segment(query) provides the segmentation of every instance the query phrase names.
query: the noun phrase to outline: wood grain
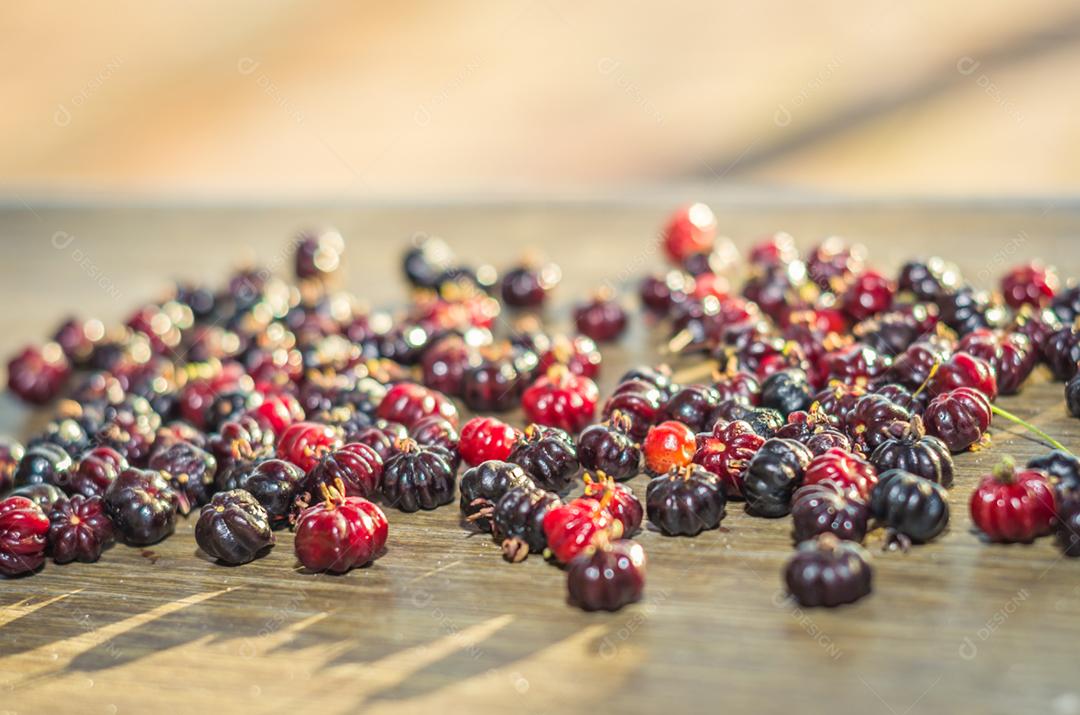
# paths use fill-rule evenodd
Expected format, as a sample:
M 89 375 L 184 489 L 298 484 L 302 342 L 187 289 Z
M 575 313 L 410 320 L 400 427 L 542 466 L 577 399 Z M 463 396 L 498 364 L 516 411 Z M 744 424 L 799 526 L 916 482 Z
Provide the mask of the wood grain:
M 991 450 L 959 456 L 951 528 L 941 540 L 907 553 L 878 553 L 874 595 L 848 608 L 802 611 L 783 598 L 779 570 L 791 551 L 788 520 L 752 519 L 734 504 L 722 528 L 688 540 L 647 531 L 639 537 L 650 558 L 646 599 L 616 614 L 585 614 L 565 604 L 565 576 L 536 557 L 516 566 L 503 563 L 492 541 L 461 529 L 455 507 L 422 514 L 392 514 L 389 552 L 372 565 L 340 577 L 308 575 L 297 569 L 287 531 L 267 558 L 239 568 L 220 567 L 198 556 L 189 521 L 151 553 L 115 546 L 95 565 L 48 566 L 35 576 L 4 581 L 0 601 L 0 692 L 12 712 L 267 711 L 371 712 L 494 711 L 552 712 L 619 711 L 898 713 L 1075 712 L 1080 703 L 1074 670 L 1080 606 L 1080 564 L 1062 558 L 1048 539 L 1031 545 L 989 546 L 972 533 L 966 503 L 975 480 L 1005 451 L 1025 460 L 1045 448 L 997 423 Z M 5 353 L 44 334 L 70 309 L 115 320 L 159 291 L 167 275 L 217 280 L 247 252 L 282 270 L 281 247 L 294 229 L 314 221 L 335 223 L 349 239 L 349 286 L 379 304 L 392 304 L 404 295 L 396 274 L 399 249 L 415 231 L 443 234 L 464 254 L 503 263 L 530 245 L 541 244 L 565 270 L 552 320 L 565 321 L 566 304 L 598 282 L 628 283 L 657 262 L 651 239 L 670 202 L 665 197 L 600 203 L 251 207 L 13 207 L 0 212 L 8 259 L 0 265 L 0 284 L 7 301 L 0 322 Z M 787 229 L 805 245 L 832 232 L 863 241 L 881 266 L 892 270 L 905 257 L 934 252 L 956 259 L 968 275 L 987 285 L 1007 264 L 1038 255 L 1051 259 L 1068 275 L 1080 275 L 1077 205 L 737 204 L 718 195 L 713 204 L 740 247 L 767 230 Z M 1078 449 L 1078 425 L 1064 411 L 1061 386 L 1038 376 L 1023 394 L 1000 402 Z M 602 387 L 607 392 L 624 367 L 653 357 L 654 341 L 639 320 L 629 336 L 606 354 Z M 0 411 L 5 429 L 18 433 L 30 415 L 5 396 Z M 646 478 L 630 482 L 641 493 Z

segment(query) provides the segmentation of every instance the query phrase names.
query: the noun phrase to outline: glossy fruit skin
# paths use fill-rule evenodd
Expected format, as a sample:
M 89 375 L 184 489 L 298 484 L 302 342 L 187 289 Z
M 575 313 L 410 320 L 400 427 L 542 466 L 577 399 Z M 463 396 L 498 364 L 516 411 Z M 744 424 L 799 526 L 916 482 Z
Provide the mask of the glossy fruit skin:
M 451 502 L 454 496 L 455 475 L 443 452 L 437 448 L 427 447 L 408 439 L 399 443 L 398 452 L 387 461 L 383 469 L 382 492 L 386 503 L 405 512 L 414 512 L 420 509 L 431 510 Z
M 381 482 L 383 470 L 383 460 L 375 450 L 368 445 L 360 443 L 349 443 L 326 455 L 306 474 L 301 490 L 309 495 L 308 504 L 318 499 L 321 493 L 319 485 L 335 486 L 339 479 L 344 489 L 344 496 L 358 496 L 367 499 L 376 493 Z
M 997 383 L 993 370 L 988 362 L 962 351 L 953 354 L 946 362 L 942 363 L 936 373 L 929 381 L 928 389 L 932 395 L 939 395 L 960 387 L 968 387 L 977 389 L 984 393 L 991 402 L 995 400 L 998 394 Z
M 824 374 L 823 378 L 818 380 L 818 384 L 828 384 L 834 380 L 850 385 L 865 385 L 875 380 L 887 371 L 892 363 L 891 359 L 870 346 L 860 343 L 854 343 L 846 347 L 826 353 L 821 360 L 821 369 Z
M 955 266 L 937 257 L 932 257 L 925 261 L 908 261 L 902 267 L 897 280 L 899 292 L 911 292 L 920 300 L 933 300 L 945 291 L 955 289 L 959 283 L 959 272 Z
M 507 460 L 521 466 L 538 487 L 557 493 L 564 493 L 571 485 L 580 468 L 574 443 L 569 434 L 560 429 L 532 424 L 527 427 L 517 441 Z
M 879 473 L 899 469 L 929 480 L 947 488 L 952 486 L 954 474 L 954 465 L 948 446 L 939 438 L 927 435 L 922 419 L 916 415 L 909 422 L 898 428 L 896 422 L 890 430 L 891 436 L 879 445 L 870 456 L 870 460 Z
M 251 562 L 275 543 L 275 538 L 270 525 L 268 513 L 249 492 L 240 489 L 216 493 L 207 505 L 202 508 L 194 530 L 196 542 L 203 552 L 225 564 L 236 565 Z
M 461 336 L 453 334 L 433 342 L 429 348 L 425 350 L 420 362 L 424 386 L 436 390 L 450 396 L 460 396 L 462 389 L 465 371 L 474 359 L 474 351 Z
M 67 486 L 69 473 L 72 467 L 72 460 L 68 453 L 56 445 L 49 443 L 39 443 L 28 448 L 14 473 L 13 482 L 16 487 L 28 485 L 46 483 L 63 488 Z
M 639 472 L 642 456 L 641 449 L 629 433 L 630 421 L 619 413 L 607 422 L 590 426 L 581 432 L 577 441 L 577 456 L 582 467 L 593 472 L 598 470 L 618 480 L 629 479 Z
M 495 505 L 505 493 L 514 488 L 537 489 L 536 485 L 519 465 L 497 460 L 488 460 L 466 471 L 461 478 L 459 506 L 463 516 L 481 531 L 488 532 L 492 530 L 491 514 L 493 514 Z
M 423 417 L 434 414 L 439 414 L 456 426 L 458 422 L 458 412 L 452 402 L 443 394 L 415 383 L 401 382 L 390 387 L 376 411 L 376 416 L 384 420 L 400 423 L 408 429 Z
M 680 468 L 674 468 L 668 473 L 650 480 L 646 493 L 646 510 L 649 521 L 664 534 L 670 536 L 694 536 L 702 531 L 717 528 L 726 515 L 726 499 L 723 484 L 718 476 L 697 465 L 691 465 Z
M 1012 309 L 1017 309 L 1026 304 L 1038 307 L 1049 305 L 1054 298 L 1060 283 L 1056 274 L 1052 269 L 1037 263 L 1031 263 L 1013 268 L 1001 278 L 1000 288 L 1006 302 Z
M 28 499 L 39 506 L 43 511 L 47 513 L 55 503 L 66 498 L 63 492 L 58 488 L 50 484 L 39 483 L 41 484 L 30 484 L 15 488 L 4 496 L 9 497 L 18 496 Z
M 388 523 L 384 514 L 378 506 L 360 497 L 342 497 L 320 502 L 304 511 L 297 522 L 294 543 L 295 552 L 302 565 L 310 571 L 340 574 L 371 562 L 385 546 L 388 533 Z
M 519 371 L 514 360 L 505 356 L 485 360 L 470 366 L 464 372 L 461 392 L 463 401 L 471 409 L 478 412 L 504 412 L 514 409 L 526 388 L 528 376 Z
M 976 329 L 990 327 L 1000 327 L 1006 317 L 1003 306 L 995 302 L 988 294 L 974 290 L 969 286 L 964 286 L 956 290 L 941 294 L 935 300 L 939 307 L 941 320 L 960 335 L 964 335 Z
M 668 420 L 655 425 L 650 428 L 643 444 L 644 464 L 647 471 L 652 475 L 663 475 L 674 469 L 684 467 L 692 462 L 696 451 L 696 439 L 693 430 L 682 422 Z
M 342 235 L 332 228 L 320 231 L 301 234 L 295 241 L 294 268 L 297 279 L 304 280 L 326 280 L 339 269 L 345 246 Z
M 677 391 L 664 403 L 661 414 L 662 420 L 673 420 L 681 422 L 696 431 L 706 431 L 712 427 L 712 416 L 720 401 L 719 393 L 713 387 L 706 385 L 688 385 Z
M 947 491 L 939 484 L 899 469 L 894 469 L 882 473 L 870 497 L 869 506 L 874 517 L 893 531 L 915 543 L 925 543 L 935 538 L 944 531 L 948 524 L 950 516 Z
M 971 516 L 974 523 L 991 541 L 1006 542 L 1028 542 L 1052 532 L 1054 526 L 1056 510 L 1056 498 L 1045 474 L 1031 470 L 1016 472 L 1010 464 L 1004 464 L 995 469 L 995 473 L 984 476 L 972 494 L 970 502 Z
M 819 455 L 830 449 L 836 448 L 850 451 L 854 448 L 847 435 L 835 429 L 826 428 L 799 439 L 810 451 L 815 456 Z M 786 438 L 788 436 L 777 433 L 777 437 Z
M 627 322 L 626 313 L 619 303 L 611 299 L 598 297 L 590 302 L 578 306 L 574 311 L 574 319 L 578 332 L 598 342 L 610 342 L 620 337 L 625 330 Z
M 751 515 L 772 518 L 780 517 L 789 513 L 793 492 L 801 485 L 805 470 L 812 460 L 812 455 L 806 447 L 797 441 L 776 438 L 767 440 L 755 454 L 742 475 L 741 491 L 746 500 L 746 511 Z
M 50 524 L 48 534 L 49 552 L 56 563 L 66 563 L 77 560 L 81 562 L 90 563 L 98 560 L 103 550 L 113 542 L 114 534 L 113 525 L 105 512 L 104 502 L 100 496 L 85 497 L 78 493 L 69 499 L 60 500 L 53 505 L 48 515 Z
M 641 546 L 629 540 L 619 540 L 582 553 L 569 564 L 567 578 L 569 597 L 570 602 L 586 611 L 616 611 L 624 606 L 639 601 L 643 593 L 646 561 L 645 553 Z
M 924 412 L 923 417 L 928 433 L 942 440 L 951 452 L 958 453 L 979 442 L 989 427 L 992 419 L 989 400 L 981 391 L 966 386 L 934 397 Z
M 276 435 L 281 434 L 291 423 L 305 419 L 304 411 L 295 397 L 288 393 L 265 394 L 262 404 L 246 413 L 257 420 L 264 429 Z
M 653 425 L 660 421 L 663 397 L 661 391 L 654 386 L 641 380 L 629 380 L 620 384 L 604 406 L 603 415 L 605 419 L 609 419 L 618 411 L 630 420 L 629 434 L 637 441 L 644 439 Z
M 1080 501 L 1080 458 L 1055 449 L 1042 456 L 1030 459 L 1026 465 L 1027 469 L 1042 472 L 1046 474 L 1054 490 L 1056 500 L 1059 506 L 1075 501 Z
M 158 471 L 168 482 L 177 495 L 180 514 L 187 515 L 191 510 L 208 502 L 214 490 L 217 462 L 212 454 L 188 442 L 177 442 L 166 449 L 156 453 L 151 457 L 147 465 L 149 469 Z
M 271 456 L 274 448 L 274 434 L 268 430 L 264 430 L 258 421 L 249 415 L 242 415 L 222 424 L 218 431 L 207 437 L 205 448 L 213 454 L 218 463 L 219 471 L 241 459 L 250 460 L 267 458 Z
M 711 432 L 697 434 L 696 439 L 696 450 L 692 461 L 719 477 L 722 483 L 725 495 L 729 498 L 741 498 L 741 474 L 753 456 L 766 440 L 754 431 L 748 423 L 739 420 L 730 422 L 718 421 Z
M 798 543 L 813 538 L 822 533 L 833 533 L 838 539 L 862 542 L 866 534 L 871 513 L 865 501 L 853 495 L 845 485 L 826 480 L 798 488 L 794 494 L 791 509 L 794 542 Z
M 1057 544 L 1065 556 L 1072 558 L 1080 557 L 1080 501 L 1072 501 L 1060 507 L 1056 529 Z
M 120 473 L 106 491 L 103 498 L 106 512 L 116 529 L 127 543 L 135 545 L 149 545 L 160 541 L 174 532 L 179 503 L 179 499 L 176 493 L 158 472 L 129 467 Z
M 891 280 L 873 270 L 868 270 L 856 277 L 843 296 L 842 307 L 856 321 L 863 320 L 875 314 L 886 310 L 891 306 L 895 289 Z
M 622 535 L 627 537 L 633 535 L 640 528 L 645 514 L 643 505 L 628 485 L 617 483 L 599 473 L 595 480 L 586 474 L 584 497 L 602 500 L 607 497 L 606 508 L 612 516 L 622 524 Z
M 50 522 L 45 513 L 37 503 L 21 496 L 8 496 L 0 502 L 0 574 L 9 577 L 31 572 L 37 569 L 44 563 Z
M 1080 418 L 1080 372 L 1078 375 L 1074 375 L 1066 384 L 1065 391 L 1065 396 L 1066 406 L 1070 414 L 1074 417 Z
M 494 460 L 506 461 L 520 433 L 513 427 L 493 417 L 478 416 L 471 419 L 462 427 L 458 446 L 461 456 L 467 465 L 476 466 L 485 461 Z
M 1064 381 L 1070 379 L 1077 374 L 1077 363 L 1080 359 L 1080 331 L 1072 327 L 1065 327 L 1051 335 L 1047 343 L 1043 345 L 1043 356 L 1055 379 Z
M 833 607 L 857 601 L 870 593 L 872 586 L 872 571 L 868 552 L 853 541 L 841 541 L 831 534 L 824 534 L 799 544 L 797 552 L 785 568 L 785 583 L 789 592 L 804 607 Z
M 986 361 L 991 367 L 996 379 L 996 386 L 1000 394 L 1016 394 L 1024 381 L 1032 372 L 1038 361 L 1039 354 L 1028 338 L 1020 333 L 998 333 L 985 329 L 979 329 L 967 334 L 957 346 L 960 350 Z
M 613 518 L 599 500 L 588 498 L 578 498 L 566 504 L 549 509 L 543 518 L 543 528 L 548 548 L 559 563 L 567 564 L 587 548 L 595 543 L 597 539 L 618 538 L 621 534 L 622 524 Z
M 409 432 L 409 436 L 420 445 L 440 449 L 451 468 L 456 473 L 461 461 L 461 455 L 459 449 L 460 437 L 455 427 L 441 416 L 431 415 L 418 421 Z
M 492 533 L 502 541 L 505 555 L 509 560 L 520 561 L 529 553 L 540 553 L 546 548 L 547 542 L 543 524 L 546 515 L 551 509 L 562 505 L 561 499 L 555 494 L 539 488 L 515 487 L 508 490 L 496 503 L 492 521 Z
M 365 444 L 373 448 L 379 455 L 385 464 L 396 452 L 395 444 L 399 441 L 408 437 L 408 432 L 404 426 L 399 423 L 386 421 L 380 419 L 368 427 L 362 429 L 350 438 L 350 442 L 355 442 Z
M 760 401 L 761 386 L 755 375 L 749 372 L 737 370 L 721 375 L 714 385 L 721 402 L 729 399 L 741 401 L 750 406 L 757 406 Z
M 234 488 L 240 488 L 252 494 L 268 514 L 272 528 L 281 528 L 287 525 L 294 499 L 300 491 L 306 474 L 296 465 L 281 459 L 268 459 L 254 465 L 239 476 Z
M 869 453 L 888 438 L 891 424 L 898 421 L 905 422 L 910 421 L 911 415 L 909 410 L 893 402 L 883 395 L 871 394 L 859 397 L 844 420 L 845 430 L 855 445 Z
M 313 468 L 325 454 L 332 452 L 342 445 L 342 435 L 333 427 L 312 422 L 297 422 L 288 426 L 279 436 L 276 449 L 278 457 L 294 464 L 302 470 L 306 472 Z
M 805 371 L 795 368 L 789 368 L 772 374 L 762 383 L 759 404 L 763 407 L 775 409 L 785 417 L 790 413 L 807 409 L 811 405 L 812 391 Z
M 25 402 L 36 405 L 42 405 L 48 403 L 58 395 L 71 372 L 71 367 L 60 346 L 55 343 L 49 343 L 41 348 L 27 347 L 8 363 L 8 388 Z
M 593 339 L 585 335 L 577 335 L 570 338 L 559 336 L 552 339 L 550 347 L 540 355 L 537 370 L 545 374 L 550 367 L 560 364 L 566 366 L 572 373 L 591 378 L 595 378 L 599 372 L 602 361 L 602 356 Z
M 516 308 L 539 308 L 545 302 L 548 292 L 558 281 L 558 272 L 553 273 L 547 268 L 534 269 L 528 266 L 522 266 L 508 271 L 503 275 L 501 283 L 501 295 L 503 303 L 508 306 Z
M 693 254 L 711 252 L 716 239 L 717 231 L 716 217 L 706 204 L 696 203 L 679 207 L 671 214 L 663 231 L 663 246 L 666 254 L 673 264 L 679 265 L 689 256 Z
M 805 470 L 803 484 L 810 485 L 825 481 L 830 481 L 843 487 L 851 494 L 864 501 L 868 500 L 871 492 L 878 481 L 878 473 L 872 464 L 860 456 L 852 452 L 840 449 L 830 449 L 823 454 L 813 458 Z
M 548 373 L 538 379 L 523 392 L 521 403 L 526 416 L 531 422 L 543 425 L 562 429 L 572 433 L 578 433 L 593 420 L 599 398 L 599 390 L 591 379 L 573 374 L 558 366 L 550 369 Z

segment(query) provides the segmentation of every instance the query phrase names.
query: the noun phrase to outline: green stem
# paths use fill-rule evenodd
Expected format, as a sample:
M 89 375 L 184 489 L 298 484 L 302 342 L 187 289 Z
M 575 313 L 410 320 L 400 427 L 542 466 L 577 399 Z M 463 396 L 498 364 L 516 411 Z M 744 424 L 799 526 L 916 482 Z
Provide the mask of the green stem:
M 991 404 L 990 408 L 993 414 L 1000 416 L 1016 424 L 1021 426 L 1035 434 L 1055 448 L 1060 450 L 1073 457 L 1072 452 L 1055 439 L 1042 430 L 1032 424 L 1005 410 Z

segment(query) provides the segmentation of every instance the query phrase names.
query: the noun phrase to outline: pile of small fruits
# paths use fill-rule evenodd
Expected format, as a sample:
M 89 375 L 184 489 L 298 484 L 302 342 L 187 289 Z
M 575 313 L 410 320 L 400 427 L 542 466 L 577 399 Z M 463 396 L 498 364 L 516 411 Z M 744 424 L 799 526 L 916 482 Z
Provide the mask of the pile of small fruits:
M 748 251 L 741 291 L 733 288 L 739 256 L 706 205 L 692 204 L 673 213 L 661 237 L 671 269 L 641 281 L 639 318 L 663 334 L 663 351 L 680 372 L 663 365 L 630 369 L 605 400 L 594 382 L 603 362 L 599 345 L 620 339 L 630 318 L 619 295 L 601 290 L 575 307 L 573 335 L 547 333 L 542 309 L 562 276 L 557 266 L 534 259 L 503 272 L 465 265 L 436 237 L 415 242 L 402 259 L 412 301 L 396 315 L 367 310 L 339 286 L 345 243 L 332 229 L 302 234 L 293 245 L 295 281 L 287 281 L 263 269 L 238 270 L 221 290 L 180 283 L 165 300 L 140 307 L 120 327 L 71 318 L 43 346 L 26 348 L 8 364 L 8 389 L 30 404 L 51 406 L 53 419 L 25 445 L 7 438 L 0 447 L 0 574 L 15 576 L 35 572 L 46 562 L 95 561 L 114 540 L 145 547 L 173 534 L 179 516 L 195 518 L 194 537 L 204 554 L 225 564 L 249 563 L 274 547 L 276 531 L 291 528 L 297 560 L 310 572 L 342 573 L 373 561 L 393 545 L 386 511 L 435 510 L 458 500 L 464 529 L 490 533 L 509 563 L 540 553 L 566 570 L 570 602 L 587 610 L 615 610 L 642 597 L 645 574 L 645 550 L 631 539 L 646 524 L 667 537 L 692 537 L 719 526 L 734 501 L 756 518 L 789 518 L 797 551 L 784 570 L 788 590 L 802 605 L 836 606 L 869 594 L 873 571 L 863 542 L 872 528 L 884 528 L 886 547 L 903 549 L 935 539 L 948 527 L 954 453 L 985 447 L 993 415 L 1023 424 L 1057 449 L 1019 469 L 1008 457 L 971 494 L 971 518 L 989 541 L 1028 541 L 1054 533 L 1067 556 L 1080 556 L 1080 462 L 1055 440 L 993 404 L 999 394 L 1015 394 L 1040 363 L 1066 384 L 1066 407 L 1080 417 L 1080 286 L 1062 286 L 1052 269 L 1033 263 L 1008 271 L 997 293 L 979 292 L 942 259 L 909 261 L 894 278 L 867 266 L 863 249 L 830 237 L 801 257 L 788 234 L 767 236 Z M 650 477 L 642 500 L 624 483 L 644 470 Z

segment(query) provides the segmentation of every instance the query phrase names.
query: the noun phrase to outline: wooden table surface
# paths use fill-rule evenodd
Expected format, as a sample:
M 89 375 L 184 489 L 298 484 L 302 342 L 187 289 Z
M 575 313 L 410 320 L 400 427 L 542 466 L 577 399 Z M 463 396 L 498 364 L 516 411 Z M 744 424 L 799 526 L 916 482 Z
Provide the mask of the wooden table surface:
M 966 504 L 976 478 L 1006 451 L 1023 460 L 1045 449 L 998 422 L 992 450 L 958 456 L 951 528 L 943 538 L 908 553 L 881 553 L 874 538 L 876 588 L 870 597 L 840 610 L 800 610 L 783 596 L 779 571 L 791 551 L 788 520 L 750 519 L 734 504 L 722 528 L 693 538 L 668 538 L 648 529 L 638 537 L 650 557 L 646 598 L 616 614 L 587 614 L 565 604 L 565 575 L 539 558 L 508 566 L 491 540 L 462 530 L 455 506 L 418 514 L 391 513 L 389 551 L 373 565 L 338 577 L 306 575 L 297 570 L 288 531 L 268 556 L 238 569 L 219 566 L 198 557 L 189 519 L 149 557 L 139 548 L 115 546 L 97 564 L 49 565 L 37 576 L 3 581 L 0 591 L 0 710 L 22 713 L 65 712 L 287 712 L 307 708 L 321 712 L 625 712 L 892 713 L 1080 713 L 1076 660 L 1080 618 L 1080 563 L 1063 559 L 1049 539 L 1030 545 L 990 546 L 973 534 Z M 565 270 L 552 318 L 564 321 L 566 304 L 603 280 L 627 284 L 658 262 L 652 238 L 671 202 L 645 199 L 582 203 L 167 207 L 28 207 L 15 203 L 0 212 L 6 259 L 0 263 L 0 336 L 4 354 L 44 335 L 69 311 L 117 320 L 140 301 L 156 297 L 170 276 L 219 280 L 233 263 L 252 255 L 279 271 L 288 267 L 281 248 L 295 229 L 313 223 L 334 223 L 349 239 L 349 286 L 378 305 L 391 305 L 405 296 L 397 265 L 401 247 L 416 232 L 443 235 L 464 255 L 504 264 L 532 244 L 542 246 Z M 1014 205 L 739 203 L 715 199 L 722 226 L 742 247 L 767 230 L 787 229 L 805 245 L 833 232 L 866 243 L 876 263 L 893 270 L 904 257 L 937 252 L 954 259 L 975 282 L 987 285 L 1008 265 L 1037 255 L 1054 261 L 1065 275 L 1080 275 L 1080 205 L 1044 203 Z M 1078 449 L 1080 423 L 1065 416 L 1061 387 L 1040 376 L 1019 396 L 1000 401 Z M 655 358 L 651 335 L 637 320 L 623 344 L 606 352 L 602 389 L 607 391 L 626 365 Z M 29 413 L 4 396 L 0 428 L 23 435 Z M 640 494 L 646 478 L 630 482 Z

